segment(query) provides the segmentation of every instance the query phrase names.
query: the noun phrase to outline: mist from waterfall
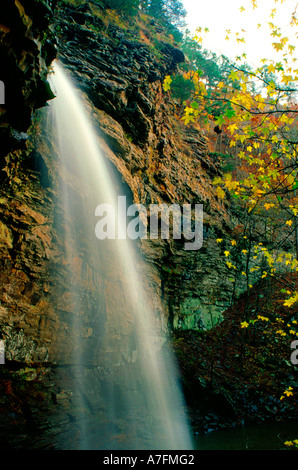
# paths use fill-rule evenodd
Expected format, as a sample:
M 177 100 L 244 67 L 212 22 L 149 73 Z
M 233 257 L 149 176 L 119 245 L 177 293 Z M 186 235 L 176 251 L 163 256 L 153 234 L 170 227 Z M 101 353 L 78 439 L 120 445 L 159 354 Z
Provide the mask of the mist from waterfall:
M 61 169 L 60 194 L 63 204 L 61 219 L 65 249 L 65 262 L 69 280 L 69 293 L 73 306 L 72 343 L 75 372 L 74 384 L 78 386 L 76 409 L 79 434 L 76 446 L 81 449 L 192 449 L 192 444 L 184 409 L 184 403 L 171 353 L 162 342 L 161 335 L 145 292 L 139 270 L 139 254 L 129 239 L 98 240 L 95 235 L 95 208 L 102 203 L 112 204 L 117 211 L 117 193 L 109 165 L 99 146 L 98 136 L 80 93 L 73 85 L 71 80 L 61 64 L 55 63 L 50 78 L 51 88 L 57 97 L 51 101 L 49 114 L 53 121 L 59 165 Z M 118 291 L 110 292 L 102 280 L 98 282 L 98 293 L 93 306 L 93 315 L 89 329 L 84 314 L 84 305 L 91 301 L 88 295 L 78 298 L 74 281 L 83 262 L 85 271 L 91 265 L 92 281 L 96 283 L 96 273 L 117 287 L 121 282 L 120 297 Z M 86 356 L 86 345 L 90 341 L 95 360 L 90 361 L 90 351 Z M 111 306 L 102 308 L 104 295 L 108 295 Z M 118 227 L 118 231 L 126 231 L 124 218 Z M 78 253 L 83 253 L 86 259 L 78 259 Z M 86 288 L 90 286 L 86 280 Z

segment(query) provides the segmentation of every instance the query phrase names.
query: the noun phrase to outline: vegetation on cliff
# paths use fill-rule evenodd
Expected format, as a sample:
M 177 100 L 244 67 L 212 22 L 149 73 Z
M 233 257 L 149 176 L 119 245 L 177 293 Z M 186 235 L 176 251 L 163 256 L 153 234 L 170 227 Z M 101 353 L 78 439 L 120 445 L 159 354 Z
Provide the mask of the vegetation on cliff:
M 210 332 L 198 336 L 190 333 L 177 334 L 175 342 L 180 358 L 185 354 L 193 357 L 192 367 L 182 362 L 188 377 L 200 368 L 205 371 L 206 384 L 215 390 L 223 386 L 240 414 L 263 419 L 264 414 L 279 419 L 292 413 L 296 405 L 297 383 L 294 379 L 294 370 L 297 364 L 296 354 L 291 354 L 291 348 L 297 347 L 297 308 L 298 302 L 297 279 L 298 264 L 297 135 L 297 71 L 293 54 L 295 47 L 281 29 L 273 21 L 278 12 L 277 8 L 270 12 L 269 26 L 275 50 L 281 54 L 276 61 L 266 60 L 256 69 L 247 66 L 245 53 L 234 62 L 224 59 L 227 66 L 223 74 L 209 74 L 206 64 L 189 68 L 179 80 L 189 81 L 188 94 L 184 101 L 182 119 L 187 126 L 196 123 L 203 129 L 208 129 L 215 154 L 220 157 L 222 174 L 215 177 L 213 183 L 219 198 L 225 200 L 228 194 L 232 197 L 234 206 L 242 210 L 237 229 L 229 239 L 218 238 L 217 242 L 222 248 L 222 253 L 230 270 L 230 281 L 236 285 L 242 277 L 246 280 L 246 291 L 239 299 L 234 298 L 230 308 L 224 314 L 224 321 Z M 207 29 L 199 28 L 191 52 L 199 52 L 204 34 L 209 34 Z M 167 76 L 164 82 L 164 90 L 169 91 L 178 78 Z M 297 28 L 296 11 L 289 20 L 290 27 Z M 244 38 L 236 33 L 237 41 L 245 42 Z M 248 397 L 253 397 L 251 404 Z M 257 8 L 256 2 L 251 3 Z

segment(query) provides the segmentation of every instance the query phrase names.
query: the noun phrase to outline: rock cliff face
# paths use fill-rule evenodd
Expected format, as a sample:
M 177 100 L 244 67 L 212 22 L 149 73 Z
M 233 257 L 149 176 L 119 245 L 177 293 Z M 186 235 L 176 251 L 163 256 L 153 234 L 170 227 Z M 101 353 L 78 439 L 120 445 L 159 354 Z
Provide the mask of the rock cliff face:
M 38 330 L 39 318 L 35 314 L 35 308 L 43 288 L 43 282 L 38 280 L 45 269 L 43 263 L 47 228 L 46 224 L 49 208 L 39 176 L 34 170 L 34 163 L 27 148 L 28 136 L 27 132 L 31 124 L 33 111 L 45 105 L 48 99 L 53 97 L 47 79 L 48 66 L 56 55 L 53 37 L 49 28 L 50 9 L 42 2 L 18 1 L 14 2 L 3 0 L 0 29 L 1 78 L 5 88 L 5 102 L 0 108 L 0 129 L 1 147 L 0 154 L 1 176 L 1 227 L 0 231 L 1 271 L 1 335 L 6 341 L 8 358 L 22 361 L 34 358 L 34 338 Z M 26 325 L 30 327 L 31 334 L 27 334 L 22 327 Z
M 77 8 L 66 5 L 57 9 L 52 21 L 56 29 L 58 57 L 85 98 L 89 111 L 98 130 L 98 140 L 116 175 L 120 175 L 131 199 L 148 207 L 150 203 L 204 204 L 204 246 L 198 251 L 185 251 L 183 240 L 142 240 L 140 247 L 146 261 L 142 268 L 147 281 L 148 294 L 157 323 L 164 331 L 170 328 L 203 328 L 212 326 L 229 303 L 232 291 L 226 276 L 219 277 L 218 264 L 223 262 L 215 239 L 233 226 L 226 209 L 213 193 L 212 180 L 218 169 L 208 150 L 208 140 L 196 128 L 184 128 L 175 116 L 176 104 L 163 92 L 162 81 L 165 76 L 175 70 L 184 57 L 181 51 L 172 45 L 161 41 L 158 51 L 141 39 L 139 25 L 127 30 L 111 21 L 111 17 L 94 5 L 87 4 Z M 48 110 L 44 109 L 35 116 L 30 142 L 6 156 L 0 204 L 2 208 L 1 233 L 1 331 L 5 339 L 8 360 L 72 362 L 73 320 L 73 303 L 70 299 L 67 272 L 64 261 L 65 253 L 57 222 L 61 210 L 57 186 L 59 167 L 50 131 L 44 125 Z M 27 131 L 31 110 L 45 104 L 46 99 L 51 98 L 45 80 L 46 67 L 54 56 L 46 41 L 42 44 L 34 39 L 33 31 L 38 39 L 41 33 L 30 14 L 39 14 L 27 5 L 16 2 L 14 8 L 27 44 L 35 44 L 27 48 L 31 52 L 20 52 L 23 62 L 21 67 L 14 52 L 21 43 L 9 50 L 9 32 L 6 28 L 2 43 L 8 57 L 13 55 L 15 61 L 9 69 L 13 75 L 13 67 L 24 68 L 23 93 L 22 109 L 27 116 L 18 127 L 13 119 L 15 106 L 8 93 L 2 119 L 10 115 L 5 128 L 10 137 L 15 127 L 20 132 Z M 72 267 L 76 275 L 73 281 L 78 297 L 77 311 L 84 311 L 84 320 L 81 332 L 87 362 L 98 361 L 96 346 L 99 340 L 97 331 L 104 331 L 117 287 L 112 278 L 105 281 L 105 293 L 99 307 L 93 294 L 95 286 L 90 279 L 104 280 L 91 262 L 85 266 L 82 257 L 79 253 Z M 100 322 L 90 329 L 95 310 Z M 118 305 L 124 301 L 119 291 Z M 42 60 L 42 51 L 46 51 L 46 60 Z M 36 93 L 40 86 L 44 92 Z
M 46 80 L 48 67 L 56 54 L 53 37 L 49 28 L 49 17 L 51 13 L 50 9 L 43 2 L 34 2 L 27 0 L 15 1 L 3 0 L 0 25 L 1 80 L 4 84 L 5 90 L 5 104 L 0 106 L 1 170 L 4 165 L 4 157 L 13 150 L 20 148 L 26 139 L 26 133 L 31 123 L 31 116 L 34 109 L 44 106 L 49 98 L 53 96 Z
M 209 154 L 208 141 L 203 132 L 193 128 L 185 128 L 176 116 L 176 104 L 163 92 L 162 82 L 166 74 L 173 72 L 184 59 L 183 54 L 171 44 L 159 44 L 160 52 L 158 56 L 151 45 L 137 40 L 141 28 L 126 31 L 109 22 L 95 6 L 78 9 L 67 8 L 59 13 L 57 20 L 59 49 L 59 59 L 69 71 L 75 83 L 87 96 L 91 103 L 92 114 L 99 131 L 99 141 L 107 157 L 115 166 L 132 192 L 134 202 L 147 206 L 151 203 L 166 204 L 204 204 L 204 241 L 202 249 L 195 251 L 185 251 L 182 242 L 170 240 L 143 240 L 141 247 L 149 263 L 159 275 L 160 285 L 168 311 L 170 326 L 177 328 L 193 328 L 208 327 L 217 321 L 218 315 L 229 303 L 231 288 L 226 276 L 218 277 L 218 265 L 221 255 L 215 239 L 223 232 L 231 230 L 233 224 L 224 206 L 215 196 L 212 186 L 212 180 L 218 171 L 217 163 Z

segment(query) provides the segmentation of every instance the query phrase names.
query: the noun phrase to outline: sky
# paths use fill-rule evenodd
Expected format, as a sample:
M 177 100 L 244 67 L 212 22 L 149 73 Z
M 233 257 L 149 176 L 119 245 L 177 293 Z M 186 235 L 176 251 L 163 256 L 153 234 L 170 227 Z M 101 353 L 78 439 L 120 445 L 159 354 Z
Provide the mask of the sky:
M 282 27 L 284 31 L 287 31 L 287 36 L 291 33 L 291 39 L 290 44 L 296 45 L 297 50 L 296 55 L 298 58 L 298 43 L 297 38 L 293 37 L 293 28 L 287 26 L 291 17 L 291 13 L 295 10 L 298 0 L 286 0 L 281 4 L 277 3 L 273 0 L 257 0 L 257 6 L 254 10 L 250 0 L 181 0 L 188 14 L 186 20 L 190 31 L 194 32 L 196 27 L 201 26 L 210 30 L 206 35 L 206 41 L 203 42 L 203 47 L 212 51 L 218 54 L 223 54 L 232 59 L 244 52 L 247 53 L 247 61 L 253 65 L 258 65 L 260 60 L 264 58 L 279 60 L 278 57 L 283 53 L 276 53 L 271 44 L 274 40 L 270 35 L 270 29 L 266 24 L 269 19 L 275 24 Z M 236 42 L 235 34 L 238 31 L 241 35 L 245 34 L 246 40 L 245 44 Z M 230 41 L 225 41 L 226 33 L 226 29 L 230 29 L 234 33 L 230 37 Z M 271 12 L 272 8 L 277 8 L 277 14 L 274 19 L 268 18 Z M 245 9 L 244 13 L 239 11 L 242 5 Z M 260 28 L 256 27 L 259 22 L 263 26 Z M 242 33 L 240 29 L 244 29 L 247 33 Z

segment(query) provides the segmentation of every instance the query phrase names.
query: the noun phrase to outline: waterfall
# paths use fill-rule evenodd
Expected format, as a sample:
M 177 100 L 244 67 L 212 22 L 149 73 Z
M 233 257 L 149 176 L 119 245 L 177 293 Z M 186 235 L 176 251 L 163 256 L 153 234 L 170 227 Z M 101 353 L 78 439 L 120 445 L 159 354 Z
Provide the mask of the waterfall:
M 184 409 L 183 397 L 178 382 L 174 361 L 162 340 L 157 318 L 153 314 L 139 270 L 140 263 L 139 254 L 129 239 L 98 240 L 95 235 L 95 210 L 98 204 L 112 204 L 116 211 L 118 194 L 109 163 L 99 147 L 98 136 L 80 93 L 73 85 L 67 73 L 59 63 L 55 63 L 50 79 L 52 89 L 57 97 L 50 103 L 50 115 L 52 116 L 61 178 L 60 185 L 60 196 L 63 209 L 60 222 L 65 246 L 65 265 L 69 279 L 69 303 L 73 305 L 71 333 L 74 374 L 74 396 L 79 397 L 76 406 L 76 424 L 78 428 L 77 449 L 192 449 L 192 444 Z M 85 293 L 76 288 L 76 279 L 84 271 Z M 118 231 L 125 231 L 125 221 L 119 217 Z M 86 319 L 85 309 L 88 305 L 89 311 Z M 61 448 L 66 446 L 60 443 Z

